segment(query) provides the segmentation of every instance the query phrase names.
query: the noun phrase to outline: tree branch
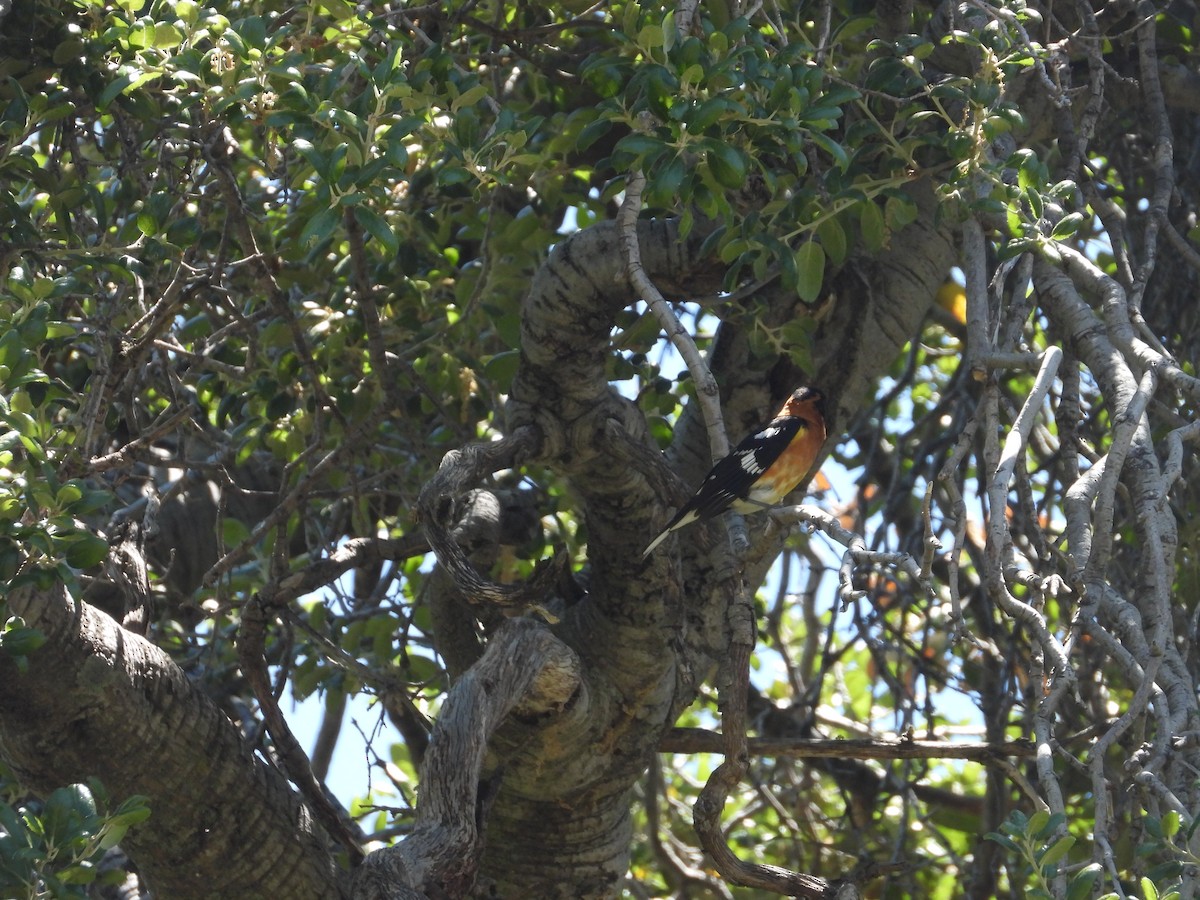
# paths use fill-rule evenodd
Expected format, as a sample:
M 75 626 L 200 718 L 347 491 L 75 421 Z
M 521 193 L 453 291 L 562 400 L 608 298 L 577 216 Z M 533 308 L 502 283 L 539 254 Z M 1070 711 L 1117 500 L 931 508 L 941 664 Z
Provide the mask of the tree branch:
M 756 756 L 803 759 L 810 758 L 897 759 L 960 759 L 989 763 L 1002 759 L 1032 757 L 1036 751 L 1033 743 L 1024 739 L 1000 744 L 972 742 L 932 741 L 902 738 L 886 739 L 835 739 L 831 740 L 796 738 L 752 737 L 747 740 L 747 753 Z M 665 735 L 659 746 L 660 753 L 724 753 L 727 747 L 724 734 L 697 728 L 674 728 Z
M 271 684 L 265 654 L 266 628 L 278 606 L 271 605 L 257 594 L 243 606 L 237 644 L 239 665 L 258 701 L 265 725 L 272 738 L 279 761 L 290 779 L 301 791 L 328 834 L 336 838 L 348 854 L 352 865 L 357 865 L 363 860 L 363 852 L 353 823 L 344 820 L 325 794 L 324 789 L 314 774 L 309 759 L 284 718 Z
M 748 592 L 742 584 L 729 606 L 730 631 L 730 657 L 721 694 L 722 741 L 725 759 L 712 774 L 701 790 L 693 810 L 693 822 L 701 844 L 722 876 L 734 884 L 757 888 L 788 896 L 796 896 L 816 899 L 845 896 L 825 879 L 770 865 L 747 862 L 739 858 L 727 843 L 721 824 L 721 816 L 726 800 L 745 775 L 748 767 L 746 716 L 749 664 L 754 642 L 754 615 Z M 858 897 L 856 890 L 848 896 Z
M 492 734 L 510 713 L 532 716 L 556 715 L 576 701 L 580 686 L 580 661 L 542 623 L 525 618 L 508 620 L 492 638 L 481 659 L 451 688 L 435 725 L 421 773 L 421 790 L 412 832 L 402 843 L 371 853 L 355 876 L 353 900 L 391 900 L 398 884 L 412 893 L 399 896 L 464 897 L 474 884 L 482 850 L 482 831 L 486 820 L 485 757 Z
M 648 306 L 668 338 L 684 360 L 695 386 L 695 397 L 700 405 L 708 434 L 711 459 L 713 463 L 729 454 L 729 443 L 720 406 L 719 387 L 690 335 L 676 316 L 659 290 L 648 276 L 642 263 L 637 224 L 645 178 L 640 172 L 633 172 L 627 177 L 625 195 L 617 217 L 628 274 L 631 284 Z
M 27 670 L 22 673 L 8 656 L 0 653 L 0 752 L 25 784 L 41 794 L 96 775 L 115 798 L 140 793 L 149 796 L 153 826 L 131 830 L 121 843 L 157 895 L 185 900 L 222 896 L 268 896 L 275 898 L 347 897 L 346 874 L 337 868 L 323 833 L 284 777 L 256 757 L 227 718 L 162 651 L 144 639 L 120 628 L 110 617 L 87 604 L 73 601 L 61 585 L 44 592 L 21 588 L 8 596 L 9 609 L 45 635 L 48 641 L 27 658 Z
M 481 576 L 451 533 L 456 502 L 484 478 L 501 469 L 514 467 L 535 453 L 540 441 L 538 430 L 532 426 L 521 426 L 504 439 L 488 443 L 476 443 L 447 453 L 434 477 L 423 487 L 419 499 L 419 517 L 430 546 L 458 589 L 469 602 L 516 610 L 544 602 L 560 578 L 567 561 L 565 555 L 539 562 L 528 582 L 515 584 L 499 584 Z

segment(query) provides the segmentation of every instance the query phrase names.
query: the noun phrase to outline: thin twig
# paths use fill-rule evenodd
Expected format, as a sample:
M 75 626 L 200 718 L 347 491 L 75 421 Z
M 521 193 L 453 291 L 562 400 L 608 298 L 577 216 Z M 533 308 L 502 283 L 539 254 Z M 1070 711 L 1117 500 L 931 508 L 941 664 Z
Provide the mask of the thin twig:
M 350 857 L 352 865 L 358 865 L 364 857 L 359 835 L 355 835 L 353 826 L 343 818 L 333 806 L 313 772 L 307 756 L 288 725 L 272 690 L 265 656 L 266 628 L 273 616 L 267 605 L 257 596 L 243 607 L 237 647 L 240 667 L 258 700 L 264 722 L 273 740 L 276 752 L 285 772 L 301 791 L 317 819 L 330 836 L 340 842 Z
M 1035 755 L 1034 743 L 1025 739 L 1000 744 L 960 741 L 915 740 L 902 737 L 862 739 L 818 739 L 754 737 L 747 740 L 747 752 L 754 756 L 791 758 L 916 759 L 959 759 L 988 763 L 1003 758 L 1029 758 Z M 708 753 L 721 754 L 726 751 L 725 737 L 721 733 L 699 728 L 674 728 L 659 743 L 659 753 Z
M 169 415 L 165 415 L 146 432 L 114 451 L 102 456 L 95 457 L 88 462 L 88 469 L 94 475 L 116 468 L 126 466 L 134 462 L 139 451 L 147 447 L 162 436 L 171 432 L 182 422 L 190 418 L 196 412 L 190 408 L 182 408 Z
M 632 285 L 648 306 L 685 362 L 696 388 L 696 399 L 700 405 L 707 431 L 711 458 L 714 463 L 729 454 L 729 445 L 719 401 L 719 388 L 716 381 L 691 337 L 644 269 L 637 234 L 637 221 L 646 180 L 640 172 L 633 172 L 627 178 L 625 195 L 617 217 L 628 275 Z

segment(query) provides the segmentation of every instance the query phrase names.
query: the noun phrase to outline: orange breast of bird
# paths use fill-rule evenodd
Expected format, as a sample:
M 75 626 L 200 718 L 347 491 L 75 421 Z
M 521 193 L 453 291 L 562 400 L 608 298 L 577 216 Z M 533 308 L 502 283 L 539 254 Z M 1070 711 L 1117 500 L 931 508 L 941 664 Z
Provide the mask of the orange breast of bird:
M 756 482 L 750 491 L 750 499 L 761 504 L 776 504 L 792 491 L 809 471 L 824 440 L 821 430 L 806 423 L 785 449 Z

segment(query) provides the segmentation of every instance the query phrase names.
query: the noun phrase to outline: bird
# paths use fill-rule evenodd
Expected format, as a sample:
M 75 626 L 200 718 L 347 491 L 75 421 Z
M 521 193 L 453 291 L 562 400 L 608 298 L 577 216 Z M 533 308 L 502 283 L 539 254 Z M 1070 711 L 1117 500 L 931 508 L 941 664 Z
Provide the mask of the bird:
M 644 560 L 673 532 L 697 521 L 710 519 L 731 508 L 740 514 L 755 512 L 780 501 L 796 487 L 812 466 L 826 437 L 823 392 L 811 387 L 800 387 L 790 395 L 776 416 L 763 428 L 741 441 L 733 451 L 715 464 L 690 500 L 679 509 L 663 530 L 643 551 Z

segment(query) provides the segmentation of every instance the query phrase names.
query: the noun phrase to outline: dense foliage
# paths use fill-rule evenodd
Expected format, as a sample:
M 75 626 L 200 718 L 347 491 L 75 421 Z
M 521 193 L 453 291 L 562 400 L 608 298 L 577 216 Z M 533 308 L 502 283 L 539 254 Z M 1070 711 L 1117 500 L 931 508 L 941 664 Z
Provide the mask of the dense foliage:
M 0 891 L 4 896 L 80 896 L 126 878 L 125 852 L 159 896 L 205 896 L 215 883 L 244 896 L 385 896 L 346 874 L 368 851 L 422 834 L 431 728 L 509 619 L 555 637 L 570 698 L 537 709 L 517 705 L 471 785 L 486 848 L 460 870 L 384 872 L 394 886 L 457 895 L 553 882 L 560 896 L 760 896 L 797 883 L 769 870 L 738 870 L 692 828 L 719 818 L 721 839 L 740 857 L 889 897 L 1196 897 L 1200 884 L 1195 414 L 1200 10 L 1193 3 L 542 3 L 473 0 L 429 4 L 16 0 L 0 4 Z M 798 382 L 830 395 L 825 470 L 811 481 L 818 510 L 697 527 L 643 563 L 640 551 L 711 463 L 710 449 L 741 438 Z M 70 651 L 128 673 L 130 705 L 178 736 L 181 769 L 219 797 L 210 821 L 188 804 L 163 750 L 104 717 L 122 689 L 92 663 L 70 672 L 95 693 L 55 696 L 52 665 L 67 666 Z M 384 726 L 368 736 L 360 796 L 349 810 L 323 810 L 312 785 L 326 778 L 349 698 L 370 696 Z M 241 773 L 281 810 L 253 844 L 231 838 L 221 854 L 199 850 L 198 834 L 247 806 L 222 772 Z M 320 695 L 326 714 L 309 764 L 278 717 L 281 697 Z M 238 728 L 206 762 L 182 761 L 208 746 L 189 713 L 212 701 Z M 739 598 L 754 597 L 756 643 L 748 687 L 737 668 Z M 434 479 L 448 450 L 495 449 L 472 477 L 453 484 Z M 647 275 L 680 316 L 690 370 L 663 337 L 674 328 L 637 275 Z M 476 595 L 433 541 L 442 525 L 486 585 Z M 314 872 L 253 855 L 295 840 Z M 713 774 L 748 718 L 748 763 Z M 582 819 L 604 822 L 583 850 L 565 838 Z M 112 617 L 55 617 L 56 597 Z M 704 378 L 720 383 L 724 430 L 714 424 Z M 735 785 L 712 809 L 710 789 L 733 771 Z

